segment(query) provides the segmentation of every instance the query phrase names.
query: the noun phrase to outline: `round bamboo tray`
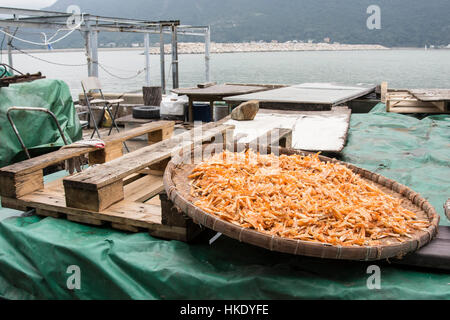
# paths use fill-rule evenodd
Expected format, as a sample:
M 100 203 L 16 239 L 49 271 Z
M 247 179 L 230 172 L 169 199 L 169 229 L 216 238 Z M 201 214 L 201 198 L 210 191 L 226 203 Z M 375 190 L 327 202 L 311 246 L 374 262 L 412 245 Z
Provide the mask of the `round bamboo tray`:
M 431 224 L 427 231 L 417 231 L 412 238 L 403 242 L 399 242 L 393 238 L 384 238 L 378 246 L 341 246 L 279 237 L 266 234 L 230 223 L 204 211 L 193 204 L 196 200 L 190 194 L 189 176 L 196 164 L 180 163 L 179 158 L 173 158 L 166 167 L 163 179 L 165 189 L 171 201 L 196 223 L 240 241 L 275 251 L 292 254 L 331 259 L 358 260 L 370 261 L 395 257 L 399 258 L 410 252 L 415 251 L 432 240 L 436 234 L 439 221 L 439 216 L 427 200 L 409 188 L 383 176 L 341 161 L 323 156 L 319 156 L 320 160 L 345 165 L 364 179 L 372 182 L 386 193 L 403 200 L 402 206 L 429 220 Z M 291 155 L 296 154 L 304 155 L 312 153 L 289 149 L 269 147 L 274 153 Z

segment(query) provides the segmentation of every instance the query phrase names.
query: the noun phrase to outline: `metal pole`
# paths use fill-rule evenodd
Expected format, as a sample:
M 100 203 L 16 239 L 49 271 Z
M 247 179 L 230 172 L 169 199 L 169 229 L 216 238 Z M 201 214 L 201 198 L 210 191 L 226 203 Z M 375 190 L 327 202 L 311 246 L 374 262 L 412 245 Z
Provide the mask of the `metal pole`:
M 165 85 L 165 58 L 164 45 L 164 41 L 163 26 L 160 26 L 160 61 L 161 79 L 161 83 L 162 93 L 166 94 L 164 93 L 166 92 Z
M 208 26 L 205 33 L 205 74 L 206 82 L 210 82 L 211 75 L 210 72 L 210 26 Z
M 178 79 L 179 81 L 178 74 L 178 63 L 177 42 L 177 29 L 175 25 L 172 25 L 172 73 L 173 89 L 177 88 L 179 87 L 178 83 L 179 85 Z
M 97 77 L 99 76 L 98 69 L 98 31 L 91 31 L 91 46 L 92 66 L 92 72 L 91 70 L 92 76 Z
M 91 47 L 91 40 L 90 33 L 91 32 L 87 31 L 85 33 L 84 31 L 85 44 L 86 54 L 88 73 L 88 77 L 91 77 L 92 75 L 92 66 Z
M 149 50 L 150 42 L 149 35 L 147 32 L 144 36 L 145 55 L 145 66 L 146 84 L 148 86 L 150 86 L 150 54 Z
M 32 111 L 44 112 L 48 114 L 52 117 L 56 124 L 60 134 L 63 140 L 65 145 L 68 145 L 66 138 L 62 129 L 54 113 L 49 110 L 45 108 L 31 107 L 16 107 L 15 106 L 8 108 L 8 109 L 6 113 L 8 120 L 12 128 L 18 139 L 28 158 L 32 158 L 31 157 L 28 150 L 25 145 L 12 119 L 11 115 L 11 111 L 17 110 Z
M 13 67 L 13 61 L 12 50 L 12 46 L 11 46 L 13 38 L 8 35 L 6 37 L 7 42 L 8 54 L 8 63 L 10 67 Z M 9 72 L 12 74 L 14 73 L 13 69 L 9 68 Z M 8 28 L 6 28 L 6 32 L 10 34 L 10 29 Z

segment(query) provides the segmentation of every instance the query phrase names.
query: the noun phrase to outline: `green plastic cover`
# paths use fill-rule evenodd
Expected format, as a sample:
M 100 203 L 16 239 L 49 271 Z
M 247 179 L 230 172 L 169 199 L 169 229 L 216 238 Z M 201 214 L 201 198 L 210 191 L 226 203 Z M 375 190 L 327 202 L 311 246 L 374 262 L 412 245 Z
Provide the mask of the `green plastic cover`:
M 2 78 L 5 77 L 9 77 L 14 75 L 13 73 L 8 70 L 6 66 L 2 65 L 0 67 L 0 74 Z
M 75 110 L 69 88 L 66 83 L 60 80 L 44 79 L 18 84 L 13 84 L 8 87 L 0 88 L 0 167 L 26 159 L 25 153 L 8 120 L 6 113 L 9 107 L 15 106 L 26 107 L 36 107 L 45 108 L 54 113 L 60 125 L 69 144 L 82 138 L 82 132 L 79 120 Z M 65 144 L 54 121 L 49 114 L 41 112 L 31 111 L 11 111 L 11 117 L 16 127 L 31 155 L 34 156 L 53 151 Z
M 450 278 L 448 273 L 427 269 L 409 268 L 393 264 L 388 261 L 369 262 L 333 261 L 283 254 L 256 247 L 222 236 L 211 245 L 204 241 L 188 244 L 177 241 L 168 241 L 154 238 L 145 233 L 134 234 L 116 231 L 106 227 L 93 227 L 64 220 L 34 216 L 18 217 L 8 209 L 3 215 L 12 216 L 0 222 L 0 297 L 11 299 L 41 299 L 45 298 L 74 299 L 276 299 L 284 298 L 335 299 L 450 299 Z M 384 105 L 378 105 L 371 114 L 352 114 L 349 139 L 343 154 L 343 159 L 401 182 L 429 199 L 440 214 L 442 225 L 449 225 L 443 213 L 443 204 L 450 193 L 450 115 L 430 116 L 420 120 L 410 116 L 384 113 Z M 367 283 L 371 284 L 371 265 L 380 266 L 380 289 L 369 289 Z M 54 179 L 65 174 L 61 172 L 47 178 Z M 79 275 L 79 290 L 76 285 L 74 275 Z

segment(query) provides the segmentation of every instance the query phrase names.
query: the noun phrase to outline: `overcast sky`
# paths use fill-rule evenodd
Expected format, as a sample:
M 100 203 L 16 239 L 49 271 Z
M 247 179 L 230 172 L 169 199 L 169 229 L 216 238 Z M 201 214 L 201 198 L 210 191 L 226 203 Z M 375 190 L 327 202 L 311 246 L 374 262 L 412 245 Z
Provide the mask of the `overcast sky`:
M 55 0 L 0 0 L 0 7 L 13 7 L 18 8 L 35 9 L 39 9 L 50 6 L 51 5 L 57 1 Z

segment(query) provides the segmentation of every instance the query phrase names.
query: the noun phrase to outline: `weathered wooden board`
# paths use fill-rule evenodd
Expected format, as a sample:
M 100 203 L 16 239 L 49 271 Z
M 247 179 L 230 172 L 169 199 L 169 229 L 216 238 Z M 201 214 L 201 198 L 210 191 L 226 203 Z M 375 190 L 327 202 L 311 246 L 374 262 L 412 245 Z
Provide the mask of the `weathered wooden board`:
M 202 231 L 201 227 L 185 216 L 168 199 L 163 190 L 162 171 L 171 155 L 183 147 L 191 148 L 197 143 L 202 143 L 214 140 L 218 136 L 232 139 L 232 132 L 227 132 L 233 126 L 223 125 L 223 121 L 218 123 L 211 123 L 202 126 L 202 134 L 192 137 L 193 131 L 175 137 L 162 143 L 157 141 L 167 139 L 169 134 L 163 130 L 149 136 L 149 143 L 154 143 L 149 147 L 142 148 L 145 152 L 130 153 L 118 159 L 91 168 L 75 176 L 86 176 L 95 180 L 95 173 L 103 176 L 104 187 L 94 190 L 88 190 L 80 195 L 78 190 L 69 188 L 69 196 L 64 188 L 65 178 L 41 185 L 34 185 L 33 181 L 41 179 L 41 176 L 35 177 L 37 172 L 42 174 L 42 170 L 38 171 L 32 171 L 28 174 L 22 175 L 20 180 L 15 181 L 21 194 L 9 196 L 2 196 L 2 206 L 24 211 L 34 209 L 38 215 L 65 218 L 72 221 L 98 226 L 109 226 L 113 228 L 130 232 L 148 231 L 152 236 L 183 241 L 190 241 Z M 282 129 L 280 135 L 270 135 L 268 140 L 280 139 L 283 145 L 289 146 L 290 136 L 290 130 Z M 66 198 L 83 203 L 95 200 L 101 204 L 95 210 L 75 204 L 70 205 Z M 144 155 L 148 157 L 144 160 L 133 162 L 136 158 Z M 118 193 L 123 198 L 118 201 L 112 201 Z M 112 177 L 119 172 L 122 178 Z M 103 175 L 106 169 L 110 174 Z
M 227 120 L 225 124 L 231 124 L 235 126 L 234 132 L 236 136 L 243 136 L 237 139 L 239 143 L 247 143 L 262 135 L 266 132 L 278 128 L 292 129 L 292 148 L 302 150 L 313 151 L 340 152 L 344 148 L 348 132 L 351 114 L 351 110 L 346 107 L 334 107 L 329 111 L 287 111 L 260 109 L 254 120 L 250 121 L 243 121 Z
M 450 101 L 450 89 L 411 89 L 409 90 L 408 90 L 412 95 L 418 99 L 418 100 L 431 102 L 436 101 L 443 101 L 447 100 Z
M 439 226 L 438 232 L 436 238 L 428 244 L 417 251 L 411 254 L 407 255 L 401 259 L 396 259 L 392 260 L 393 263 L 411 266 L 423 267 L 439 269 L 446 270 L 450 270 L 450 227 L 446 226 Z
M 62 178 L 46 184 L 43 188 L 18 198 L 1 197 L 2 206 L 24 211 L 35 209 L 37 215 L 59 218 L 65 218 L 71 221 L 99 226 L 109 226 L 115 229 L 131 232 L 138 232 L 147 231 L 150 235 L 162 238 L 184 241 L 190 241 L 199 231 L 199 226 L 187 221 L 183 223 L 173 221 L 174 209 L 167 208 L 168 204 L 162 207 L 158 194 L 163 192 L 162 176 L 156 176 L 141 174 L 137 174 L 136 177 L 129 177 L 124 188 L 125 199 L 99 212 L 66 207 Z
M 100 211 L 117 202 L 124 198 L 123 187 L 123 179 L 132 174 L 138 171 L 167 159 L 180 150 L 184 148 L 191 148 L 194 144 L 205 142 L 220 136 L 221 136 L 225 142 L 227 130 L 232 132 L 232 126 L 222 125 L 215 127 L 216 124 L 204 125 L 202 132 L 196 135 L 193 130 L 176 136 L 169 140 L 162 141 L 127 154 L 120 158 L 90 169 L 83 172 L 64 179 L 64 186 L 67 205 L 72 207 L 89 210 Z
M 91 152 L 97 149 L 89 146 L 84 148 L 68 148 L 62 149 L 23 161 L 4 167 L 0 169 L 0 175 L 5 175 L 24 174 L 29 173 L 77 156 Z M 126 131 L 123 131 L 113 135 L 102 138 L 106 146 L 111 143 L 123 142 L 137 136 L 156 131 L 162 130 L 167 128 L 167 130 L 173 129 L 175 123 L 172 121 L 165 121 L 161 120 L 161 121 L 149 123 L 141 126 L 141 127 Z
M 171 90 L 171 91 L 180 95 L 185 95 L 199 97 L 197 96 L 202 96 L 213 97 L 219 100 L 224 97 L 229 96 L 261 91 L 267 90 L 267 88 L 262 86 L 252 86 L 236 85 L 221 84 L 209 86 L 202 88 L 195 87 L 191 88 L 180 88 Z
M 450 102 L 442 100 L 435 100 L 431 99 L 427 101 L 420 100 L 409 91 L 411 90 L 395 90 L 389 89 L 386 95 L 386 112 L 403 113 L 450 113 L 449 105 Z
M 43 174 L 42 170 L 47 167 L 78 156 L 88 153 L 90 164 L 94 164 L 103 163 L 122 156 L 122 142 L 143 134 L 148 134 L 148 139 L 150 144 L 154 143 L 159 139 L 167 139 L 172 135 L 174 126 L 174 121 L 160 121 L 141 126 L 131 130 L 125 131 L 103 138 L 105 145 L 105 149 L 99 149 L 92 147 L 87 147 L 65 148 L 4 167 L 0 169 L 0 195 L 8 197 L 19 197 L 39 189 L 43 187 Z
M 242 95 L 237 95 L 225 98 L 223 99 L 228 102 L 255 100 L 263 102 L 289 103 L 294 104 L 337 105 L 368 94 L 375 91 L 376 86 L 359 85 L 351 86 L 329 83 L 302 83 L 304 84 L 295 85 L 287 87 Z

